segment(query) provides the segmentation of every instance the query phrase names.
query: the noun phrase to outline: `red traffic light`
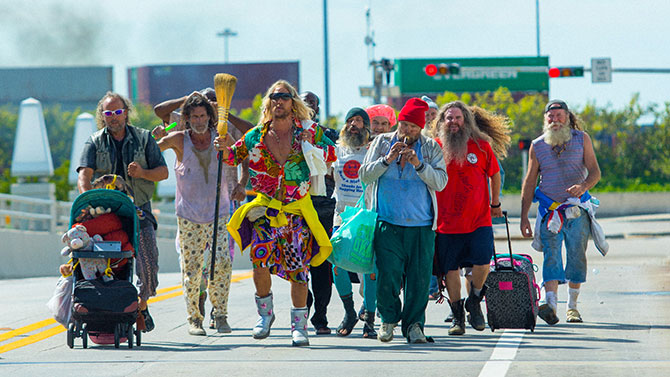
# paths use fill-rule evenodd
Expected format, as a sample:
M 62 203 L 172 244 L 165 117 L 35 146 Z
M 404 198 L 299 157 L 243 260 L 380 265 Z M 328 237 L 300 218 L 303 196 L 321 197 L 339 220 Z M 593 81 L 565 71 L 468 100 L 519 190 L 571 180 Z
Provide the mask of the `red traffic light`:
M 580 66 L 572 66 L 570 67 L 553 67 L 548 70 L 548 74 L 550 78 L 567 77 L 584 77 L 584 67 Z
M 426 75 L 431 76 L 431 77 L 437 74 L 438 70 L 437 66 L 434 64 L 429 64 L 424 68 Z
M 531 140 L 527 139 L 520 139 L 518 143 L 518 146 L 519 150 L 527 150 L 529 149 L 532 142 Z

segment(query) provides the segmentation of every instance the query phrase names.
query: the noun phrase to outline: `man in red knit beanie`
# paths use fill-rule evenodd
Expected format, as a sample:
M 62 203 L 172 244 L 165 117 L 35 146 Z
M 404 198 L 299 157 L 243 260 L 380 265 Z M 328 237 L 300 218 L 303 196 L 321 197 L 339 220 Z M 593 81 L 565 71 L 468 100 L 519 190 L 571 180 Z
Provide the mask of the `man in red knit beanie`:
M 373 243 L 378 271 L 377 280 L 377 308 L 382 318 L 382 325 L 377 338 L 384 343 L 393 340 L 394 328 L 401 322 L 402 335 L 411 343 L 424 343 L 432 340 L 424 335 L 425 309 L 427 305 L 434 250 L 437 204 L 435 192 L 443 189 L 447 182 L 446 166 L 440 146 L 433 140 L 422 135 L 421 131 L 425 125 L 425 113 L 429 106 L 419 98 L 410 98 L 398 115 L 399 125 L 395 132 L 379 134 L 371 144 L 358 174 L 366 187 L 366 206 L 378 214 Z M 401 288 L 405 290 L 402 304 L 399 297 Z

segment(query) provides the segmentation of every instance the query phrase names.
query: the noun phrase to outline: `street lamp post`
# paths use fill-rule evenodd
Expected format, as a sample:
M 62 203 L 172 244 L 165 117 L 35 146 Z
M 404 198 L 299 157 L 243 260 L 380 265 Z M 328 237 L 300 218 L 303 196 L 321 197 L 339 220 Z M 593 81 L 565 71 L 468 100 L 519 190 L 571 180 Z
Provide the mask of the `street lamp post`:
M 224 39 L 224 63 L 228 63 L 229 59 L 228 38 L 231 37 L 237 36 L 238 33 L 234 31 L 229 28 L 225 28 L 222 32 L 217 33 L 218 38 L 219 37 L 223 37 Z
M 537 49 L 537 55 L 539 58 L 540 54 L 540 0 L 535 0 L 535 41 Z

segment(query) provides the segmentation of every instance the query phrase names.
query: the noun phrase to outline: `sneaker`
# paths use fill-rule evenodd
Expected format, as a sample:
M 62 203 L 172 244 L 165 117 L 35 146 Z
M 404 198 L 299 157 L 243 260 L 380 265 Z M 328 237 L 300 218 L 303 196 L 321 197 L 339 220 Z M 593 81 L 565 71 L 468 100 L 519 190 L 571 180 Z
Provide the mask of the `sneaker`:
M 428 343 L 427 342 L 427 340 L 419 324 L 418 323 L 414 323 L 409 327 L 408 334 L 408 342 L 412 344 Z
M 393 339 L 393 335 L 394 329 L 397 325 L 398 324 L 382 323 L 381 327 L 378 334 L 378 339 L 382 342 L 389 342 Z
M 548 304 L 544 304 L 539 306 L 538 316 L 546 322 L 546 323 L 550 325 L 554 325 L 558 323 L 559 319 L 556 314 L 552 307 Z
M 448 315 L 444 320 L 445 323 L 451 323 L 453 321 L 454 317 L 453 312 L 450 311 L 450 313 Z
M 230 333 L 233 331 L 232 330 L 227 321 L 227 316 L 223 316 L 214 319 L 215 327 L 216 328 L 218 333 Z
M 194 319 L 196 320 L 190 320 L 189 323 L 189 329 L 188 331 L 190 335 L 199 336 L 206 336 L 206 332 L 203 327 L 202 324 L 202 320 Z
M 570 323 L 582 323 L 583 321 L 580 314 L 577 309 L 568 309 L 567 312 L 567 322 Z
M 141 331 L 146 332 L 152 331 L 155 327 L 155 325 L 153 319 L 149 313 L 148 308 L 140 311 L 143 317 L 145 325 L 145 329 Z

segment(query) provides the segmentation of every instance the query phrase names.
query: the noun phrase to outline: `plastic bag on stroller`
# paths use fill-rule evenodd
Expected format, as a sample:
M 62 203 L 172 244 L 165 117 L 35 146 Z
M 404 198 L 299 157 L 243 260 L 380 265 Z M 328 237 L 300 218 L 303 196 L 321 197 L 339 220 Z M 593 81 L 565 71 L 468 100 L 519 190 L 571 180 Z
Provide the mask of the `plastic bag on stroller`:
M 61 276 L 58 281 L 52 297 L 46 304 L 56 320 L 66 328 L 67 328 L 70 321 L 71 314 L 73 285 L 73 276 L 72 275 L 65 277 Z

